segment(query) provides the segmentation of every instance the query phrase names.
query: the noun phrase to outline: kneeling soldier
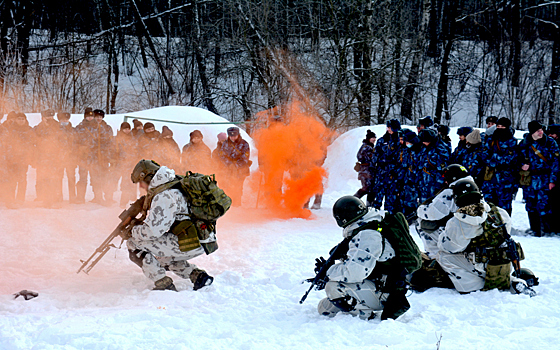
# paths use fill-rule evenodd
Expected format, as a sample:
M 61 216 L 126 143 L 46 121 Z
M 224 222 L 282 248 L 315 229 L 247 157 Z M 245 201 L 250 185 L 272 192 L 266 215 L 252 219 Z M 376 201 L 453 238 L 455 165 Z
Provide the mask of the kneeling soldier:
M 176 290 L 173 280 L 165 274 L 168 269 L 183 278 L 191 280 L 194 285 L 192 289 L 197 290 L 212 283 L 214 278 L 187 261 L 205 253 L 204 249 L 199 243 L 197 248 L 186 251 L 180 249 L 178 237 L 173 231 L 178 222 L 189 220 L 190 216 L 189 204 L 186 197 L 179 189 L 160 186 L 175 180 L 176 176 L 173 170 L 149 160 L 141 160 L 135 167 L 131 175 L 132 183 L 139 183 L 140 187 L 148 192 L 147 198 L 151 198 L 151 202 L 143 205 L 149 212 L 141 224 L 133 226 L 128 234 L 127 246 L 129 250 L 130 259 L 141 267 L 145 276 L 155 282 L 155 290 Z

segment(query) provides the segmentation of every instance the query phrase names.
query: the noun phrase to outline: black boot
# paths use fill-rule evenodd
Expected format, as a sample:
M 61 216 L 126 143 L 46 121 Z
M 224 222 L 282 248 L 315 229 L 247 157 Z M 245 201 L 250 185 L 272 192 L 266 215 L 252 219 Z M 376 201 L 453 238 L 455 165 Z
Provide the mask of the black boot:
M 552 224 L 552 215 L 548 214 L 540 217 L 541 233 L 541 235 L 550 235 L 553 233 Z
M 541 220 L 540 216 L 538 212 L 528 212 L 528 215 L 530 227 L 529 233 L 537 237 L 541 237 Z
M 204 270 L 198 269 L 194 269 L 191 273 L 189 277 L 193 283 L 193 290 L 198 290 L 206 286 L 207 286 L 211 285 L 213 281 L 213 277 L 208 275 Z

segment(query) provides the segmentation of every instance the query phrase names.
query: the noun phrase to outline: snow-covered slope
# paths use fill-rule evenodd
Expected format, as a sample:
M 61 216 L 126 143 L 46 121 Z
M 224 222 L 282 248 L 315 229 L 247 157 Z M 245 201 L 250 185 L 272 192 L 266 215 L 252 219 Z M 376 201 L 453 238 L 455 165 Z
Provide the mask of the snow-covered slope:
M 192 261 L 215 277 L 214 285 L 194 293 L 191 283 L 174 276 L 179 292 L 155 292 L 150 290 L 152 284 L 128 258 L 126 249 L 112 249 L 88 275 L 76 273 L 80 265 L 109 234 L 118 223 L 119 208 L 94 205 L 66 205 L 58 209 L 25 207 L 17 210 L 0 208 L 2 239 L 0 246 L 0 349 L 329 349 L 554 349 L 560 341 L 560 254 L 558 237 L 537 238 L 524 236 L 515 237 L 523 246 L 526 256 L 521 265 L 531 268 L 541 278 L 536 297 L 493 291 L 462 295 L 450 290 L 435 289 L 410 295 L 411 310 L 395 321 L 365 321 L 346 315 L 339 315 L 332 319 L 319 316 L 315 307 L 325 292 L 312 291 L 304 304 L 297 303 L 310 285 L 301 282 L 313 275 L 314 259 L 321 255 L 326 256 L 330 248 L 343 238 L 331 214 L 331 205 L 339 196 L 354 193 L 359 185 L 353 167 L 356 153 L 367 128 L 350 130 L 330 146 L 326 166 L 330 174 L 322 210 L 315 211 L 311 219 L 275 219 L 266 209 L 232 208 L 218 223 L 219 250 L 211 255 L 197 258 Z M 520 194 L 514 203 L 513 225 L 519 232 L 529 227 Z M 33 300 L 13 299 L 12 294 L 23 289 L 37 291 L 40 295 Z M 374 130 L 380 137 L 386 129 L 382 126 L 373 126 Z M 421 244 L 414 231 L 412 236 Z

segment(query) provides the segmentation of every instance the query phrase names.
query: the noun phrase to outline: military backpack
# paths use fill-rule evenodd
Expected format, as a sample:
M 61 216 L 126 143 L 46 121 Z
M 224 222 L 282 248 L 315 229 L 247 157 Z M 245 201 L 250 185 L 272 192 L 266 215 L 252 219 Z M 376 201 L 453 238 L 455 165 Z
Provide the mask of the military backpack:
M 176 176 L 176 179 L 149 190 L 144 205 L 144 211 L 148 210 L 155 195 L 169 189 L 179 189 L 186 197 L 190 212 L 191 219 L 175 222 L 170 231 L 178 236 L 180 250 L 184 252 L 192 250 L 202 246 L 208 255 L 218 249 L 215 239 L 216 220 L 225 214 L 231 206 L 232 200 L 222 189 L 218 187 L 215 179 L 215 175 L 207 175 L 189 172 L 184 176 Z

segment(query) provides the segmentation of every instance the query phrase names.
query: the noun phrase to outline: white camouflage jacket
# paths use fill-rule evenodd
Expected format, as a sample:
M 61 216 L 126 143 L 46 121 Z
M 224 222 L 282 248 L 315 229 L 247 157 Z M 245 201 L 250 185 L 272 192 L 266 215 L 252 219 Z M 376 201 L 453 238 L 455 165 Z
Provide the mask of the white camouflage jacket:
M 336 281 L 350 283 L 357 283 L 362 281 L 368 277 L 376 266 L 377 261 L 384 262 L 396 256 L 395 251 L 387 240 L 385 240 L 377 230 L 366 229 L 361 231 L 352 238 L 349 244 L 349 249 L 347 255 L 347 259 L 340 263 L 334 264 L 327 272 L 327 276 L 330 281 Z M 358 221 L 350 225 L 344 229 L 343 234 L 345 238 L 351 235 L 354 230 L 371 221 L 382 221 L 384 217 L 384 212 L 373 208 L 370 208 L 368 213 Z
M 461 213 L 454 213 L 454 217 L 447 222 L 444 232 L 440 235 L 438 243 L 438 248 L 444 252 L 453 253 L 459 253 L 465 250 L 473 238 L 477 237 L 483 233 L 482 223 L 487 219 L 488 213 L 491 209 L 489 205 L 485 202 L 483 202 L 485 212 L 480 216 L 471 216 Z M 498 211 L 504 223 L 505 223 L 507 232 L 511 233 L 511 219 L 508 214 L 504 209 L 498 207 Z
M 149 212 L 142 225 L 135 226 L 132 230 L 132 237 L 137 240 L 156 240 L 168 232 L 173 223 L 177 220 L 184 220 L 189 219 L 189 210 L 187 200 L 180 190 L 176 189 L 170 189 L 154 195 Z M 162 166 L 154 176 L 149 185 L 149 189 L 151 189 L 175 179 L 175 173 L 172 169 Z
M 437 221 L 442 219 L 452 213 L 456 212 L 458 208 L 457 207 L 453 198 L 453 187 L 457 181 L 462 180 L 462 178 L 451 183 L 448 188 L 442 191 L 433 199 L 431 203 L 424 205 L 420 205 L 417 211 L 418 218 L 425 220 L 433 221 Z M 474 182 L 474 179 L 469 175 L 463 179 L 469 179 Z

